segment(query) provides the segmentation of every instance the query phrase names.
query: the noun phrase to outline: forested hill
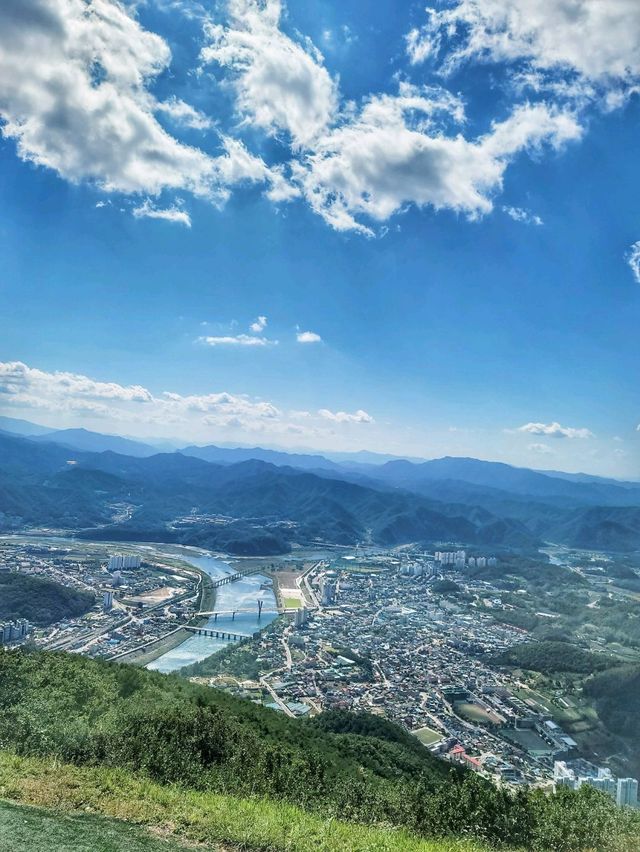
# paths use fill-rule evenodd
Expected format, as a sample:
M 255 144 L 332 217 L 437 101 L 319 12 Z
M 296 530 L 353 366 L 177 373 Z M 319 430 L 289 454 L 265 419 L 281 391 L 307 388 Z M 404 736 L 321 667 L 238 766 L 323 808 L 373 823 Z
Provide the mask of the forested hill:
M 587 849 L 621 852 L 630 838 L 640 836 L 640 828 L 632 816 L 623 814 L 607 796 L 587 787 L 577 793 L 566 789 L 551 797 L 540 791 L 512 794 L 471 773 L 455 770 L 432 756 L 416 739 L 387 721 L 365 715 L 326 713 L 313 720 L 297 720 L 207 687 L 197 686 L 179 678 L 77 656 L 20 650 L 0 652 L 0 750 L 90 767 L 91 776 L 76 775 L 74 796 L 83 802 L 92 799 L 98 769 L 123 771 L 145 780 L 147 795 L 151 794 L 151 781 L 177 789 L 251 798 L 258 808 L 270 809 L 269 800 L 290 803 L 320 817 L 409 829 L 416 837 L 480 839 L 493 846 L 542 852 L 582 852 Z M 20 789 L 20 761 L 13 762 L 10 789 Z M 100 786 L 113 799 L 119 792 L 112 775 Z M 196 817 L 197 802 L 178 817 L 184 826 Z M 259 848 L 279 849 L 300 847 L 270 845 Z M 30 788 L 37 783 L 31 767 Z M 135 781 L 127 782 L 133 794 Z M 88 785 L 85 799 L 81 784 Z
M 36 577 L 14 572 L 0 572 L 0 621 L 24 618 L 39 626 L 46 626 L 67 618 L 74 618 L 87 612 L 95 604 L 95 597 L 92 593 L 82 591 L 65 586 L 45 578 Z

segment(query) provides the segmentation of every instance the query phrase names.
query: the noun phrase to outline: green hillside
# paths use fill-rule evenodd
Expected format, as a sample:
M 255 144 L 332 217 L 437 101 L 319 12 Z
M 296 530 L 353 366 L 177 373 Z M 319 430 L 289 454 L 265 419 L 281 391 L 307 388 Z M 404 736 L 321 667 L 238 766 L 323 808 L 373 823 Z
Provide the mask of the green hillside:
M 640 716 L 638 710 L 640 706 L 640 666 L 635 665 L 617 667 L 608 671 L 597 674 L 585 683 L 585 692 L 595 703 L 599 714 L 609 729 L 617 735 L 630 738 L 636 741 L 640 738 Z
M 2 572 L 0 576 L 0 620 L 24 618 L 39 626 L 45 626 L 67 618 L 76 617 L 85 613 L 95 604 L 95 598 L 93 594 L 64 586 L 51 580 L 12 572 L 8 573 Z
M 569 642 L 557 641 L 542 641 L 535 643 L 525 643 L 512 647 L 495 659 L 496 663 L 540 672 L 549 674 L 567 672 L 588 674 L 605 669 L 613 664 L 611 660 L 602 654 L 596 654 L 585 650 Z
M 292 805 L 261 799 L 245 799 L 158 785 L 122 771 L 99 768 L 80 768 L 41 760 L 22 758 L 0 753 L 0 797 L 40 806 L 37 810 L 9 805 L 0 799 L 0 849 L 10 849 L 14 852 L 32 852 L 42 849 L 52 852 L 152 852 L 162 849 L 174 850 L 192 848 L 225 852 L 345 852 L 489 852 L 484 844 L 466 840 L 424 840 L 401 830 L 363 826 L 336 820 L 327 820 Z M 24 845 L 2 845 L 2 827 L 5 816 L 8 820 L 7 835 L 11 826 L 23 822 L 21 834 Z M 164 842 L 154 839 L 152 835 L 164 838 Z M 99 845 L 108 840 L 112 845 Z
M 298 721 L 218 691 L 171 676 L 71 655 L 29 651 L 0 652 L 0 749 L 19 755 L 57 761 L 50 801 L 60 800 L 61 763 L 108 773 L 134 773 L 130 784 L 160 784 L 163 790 L 179 788 L 193 795 L 234 797 L 273 811 L 276 824 L 287 807 L 303 808 L 305 818 L 321 825 L 329 818 L 378 827 L 397 827 L 424 839 L 471 838 L 493 845 L 548 852 L 580 852 L 584 849 L 613 850 L 616 838 L 634 831 L 640 838 L 640 828 L 625 826 L 622 814 L 605 795 L 589 789 L 549 797 L 539 792 L 500 790 L 476 775 L 451 770 L 397 726 L 370 716 L 342 713 L 322 715 L 316 720 Z M 17 771 L 6 773 L 0 797 L 19 787 L 24 764 Z M 73 797 L 89 802 L 90 791 L 79 781 Z M 306 829 L 297 845 L 265 845 L 263 849 L 308 849 L 302 844 Z M 191 811 L 179 817 L 179 825 L 190 825 Z

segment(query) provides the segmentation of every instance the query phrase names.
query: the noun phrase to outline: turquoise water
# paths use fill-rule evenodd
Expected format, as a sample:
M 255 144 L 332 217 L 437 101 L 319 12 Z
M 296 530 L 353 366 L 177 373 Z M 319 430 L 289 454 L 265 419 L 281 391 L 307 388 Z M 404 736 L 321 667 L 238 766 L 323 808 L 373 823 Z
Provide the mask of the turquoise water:
M 251 634 L 271 623 L 278 616 L 275 595 L 271 589 L 260 589 L 260 585 L 268 579 L 263 575 L 256 574 L 219 587 L 216 591 L 216 610 L 248 609 L 254 611 L 237 613 L 234 620 L 230 616 L 219 616 L 215 622 L 213 617 L 209 617 L 206 627 L 223 631 L 227 630 L 247 634 Z M 146 668 L 167 673 L 203 659 L 228 645 L 229 641 L 194 634 L 178 646 L 164 654 L 149 664 Z M 179 554 L 182 560 L 197 567 L 215 579 L 234 573 L 235 569 L 223 560 L 210 556 L 195 556 L 184 552 Z M 258 620 L 257 600 L 263 600 L 262 618 Z

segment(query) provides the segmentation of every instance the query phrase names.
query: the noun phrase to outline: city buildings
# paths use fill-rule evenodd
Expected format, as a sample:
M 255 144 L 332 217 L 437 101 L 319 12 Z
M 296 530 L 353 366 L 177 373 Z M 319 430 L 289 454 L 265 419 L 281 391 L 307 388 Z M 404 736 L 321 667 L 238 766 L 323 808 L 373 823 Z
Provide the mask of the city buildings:
M 639 807 L 638 792 L 638 780 L 634 778 L 620 778 L 617 780 L 616 793 L 616 801 L 619 806 Z
M 14 622 L 7 622 L 0 625 L 0 647 L 18 643 L 26 639 L 30 632 L 30 627 L 29 622 L 25 619 L 20 619 Z
M 596 766 L 582 758 L 570 761 L 555 761 L 554 766 L 554 782 L 556 786 L 567 786 L 575 790 L 585 785 L 601 790 L 615 799 L 618 805 L 623 806 L 638 807 L 638 780 L 634 778 L 615 778 L 610 769 Z
M 118 571 L 124 569 L 136 569 L 141 567 L 141 556 L 134 554 L 118 554 L 116 555 L 110 555 L 108 563 L 108 570 L 111 572 Z

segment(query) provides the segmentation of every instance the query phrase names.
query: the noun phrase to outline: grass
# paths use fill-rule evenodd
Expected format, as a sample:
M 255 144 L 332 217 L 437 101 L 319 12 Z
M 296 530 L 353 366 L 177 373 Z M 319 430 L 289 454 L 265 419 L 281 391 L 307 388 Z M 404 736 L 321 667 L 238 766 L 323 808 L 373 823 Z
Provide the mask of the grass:
M 440 741 L 443 739 L 443 735 L 440 733 L 428 727 L 424 727 L 413 732 L 420 742 L 421 742 L 426 746 L 431 745 Z
M 49 852 L 168 852 L 190 848 L 174 839 L 155 838 L 144 829 L 129 823 L 88 815 L 78 815 L 58 814 L 39 808 L 0 801 L 0 849 L 16 852 L 33 852 L 40 849 Z
M 0 799 L 52 809 L 56 818 L 79 813 L 119 820 L 146 827 L 177 843 L 184 841 L 203 844 L 209 849 L 232 849 L 244 852 L 372 852 L 479 852 L 485 848 L 473 842 L 444 840 L 432 841 L 422 840 L 404 831 L 363 826 L 323 818 L 287 804 L 261 799 L 244 799 L 159 785 L 148 780 L 119 770 L 69 766 L 55 761 L 22 757 L 0 751 Z M 120 847 L 99 847 L 93 834 L 93 846 L 78 845 L 77 850 L 116 852 Z M 154 846 L 130 846 L 123 849 L 155 852 Z M 57 849 L 40 842 L 23 849 Z M 82 833 L 91 823 L 78 824 L 77 836 L 81 839 Z M 67 845 L 57 847 L 66 852 L 77 847 Z M 96 822 L 90 831 L 98 831 L 99 826 Z M 144 833 L 135 838 L 144 843 Z M 15 844 L 7 848 L 21 849 Z
M 302 601 L 297 597 L 284 597 L 283 602 L 284 608 L 289 609 L 296 609 L 302 607 Z

